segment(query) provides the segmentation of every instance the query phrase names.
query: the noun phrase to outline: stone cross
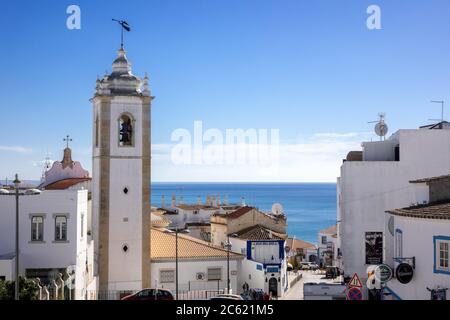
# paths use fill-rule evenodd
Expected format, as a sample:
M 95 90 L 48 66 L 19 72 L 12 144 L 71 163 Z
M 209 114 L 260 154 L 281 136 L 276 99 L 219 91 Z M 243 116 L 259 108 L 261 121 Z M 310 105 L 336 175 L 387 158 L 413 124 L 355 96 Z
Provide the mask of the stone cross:
M 72 140 L 68 134 L 66 137 L 67 138 L 65 138 L 62 140 L 66 142 L 66 148 L 69 148 L 69 142 L 73 141 Z

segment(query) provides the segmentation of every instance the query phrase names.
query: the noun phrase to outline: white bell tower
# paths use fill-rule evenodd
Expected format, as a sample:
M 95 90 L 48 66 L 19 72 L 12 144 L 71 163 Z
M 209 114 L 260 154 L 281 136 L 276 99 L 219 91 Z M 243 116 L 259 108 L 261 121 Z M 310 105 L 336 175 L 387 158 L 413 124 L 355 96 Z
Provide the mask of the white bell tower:
M 92 204 L 94 229 L 93 229 L 96 246 L 96 273 L 99 277 L 99 298 L 114 298 L 122 291 L 142 289 L 150 286 L 150 135 L 150 109 L 152 98 L 149 88 L 147 74 L 142 80 L 132 74 L 123 46 L 118 52 L 118 56 L 112 66 L 112 73 L 96 80 L 96 93 L 92 99 L 93 107 L 93 179 Z

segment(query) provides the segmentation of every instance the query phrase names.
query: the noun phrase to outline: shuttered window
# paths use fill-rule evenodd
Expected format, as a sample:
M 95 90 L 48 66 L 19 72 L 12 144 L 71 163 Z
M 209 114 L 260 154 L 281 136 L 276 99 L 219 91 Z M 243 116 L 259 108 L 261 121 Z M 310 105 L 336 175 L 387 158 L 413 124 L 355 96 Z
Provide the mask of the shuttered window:
M 208 268 L 208 280 L 222 280 L 222 268 L 218 267 L 220 268 Z
M 175 271 L 173 270 L 160 270 L 160 282 L 163 283 L 174 283 L 175 281 Z

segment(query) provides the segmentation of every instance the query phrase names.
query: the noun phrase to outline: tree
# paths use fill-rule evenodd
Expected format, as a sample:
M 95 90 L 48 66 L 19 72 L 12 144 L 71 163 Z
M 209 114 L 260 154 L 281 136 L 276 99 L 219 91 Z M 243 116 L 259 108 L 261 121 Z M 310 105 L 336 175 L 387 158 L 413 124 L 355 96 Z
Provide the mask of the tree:
M 20 289 L 19 298 L 21 300 L 37 300 L 39 295 L 39 288 L 37 284 L 33 281 L 19 276 L 19 285 Z M 15 281 L 10 281 L 0 280 L 0 300 L 14 300 L 15 285 Z

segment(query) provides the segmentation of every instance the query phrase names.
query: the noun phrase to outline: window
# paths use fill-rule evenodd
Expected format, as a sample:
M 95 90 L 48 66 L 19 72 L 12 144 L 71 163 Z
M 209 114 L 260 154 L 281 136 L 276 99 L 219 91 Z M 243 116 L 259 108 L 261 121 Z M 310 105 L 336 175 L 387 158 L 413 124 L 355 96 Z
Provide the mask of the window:
M 208 274 L 207 279 L 210 280 L 221 280 L 222 278 L 222 268 L 208 268 L 207 272 Z
M 321 239 L 321 243 L 323 244 L 327 244 L 327 237 L 326 236 L 322 236 Z
M 133 136 L 133 122 L 131 116 L 130 116 L 126 114 L 122 114 L 119 119 L 119 146 L 132 146 L 134 137 Z
M 443 236 L 442 238 L 438 238 L 435 242 L 435 248 L 436 266 L 435 271 L 437 272 L 442 271 L 446 272 L 450 272 L 449 256 L 450 242 L 450 238 L 448 239 L 443 239 Z
M 174 283 L 175 281 L 175 271 L 173 270 L 160 270 L 160 283 Z
M 55 219 L 55 241 L 67 241 L 67 218 L 64 216 L 56 216 Z
M 43 217 L 41 216 L 34 216 L 32 217 L 31 232 L 31 240 L 34 241 L 43 241 Z
M 396 228 L 395 235 L 395 256 L 396 258 L 400 258 L 403 257 L 403 235 L 401 230 L 397 229 Z

